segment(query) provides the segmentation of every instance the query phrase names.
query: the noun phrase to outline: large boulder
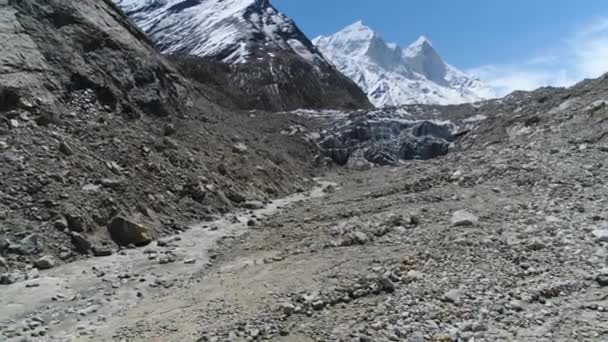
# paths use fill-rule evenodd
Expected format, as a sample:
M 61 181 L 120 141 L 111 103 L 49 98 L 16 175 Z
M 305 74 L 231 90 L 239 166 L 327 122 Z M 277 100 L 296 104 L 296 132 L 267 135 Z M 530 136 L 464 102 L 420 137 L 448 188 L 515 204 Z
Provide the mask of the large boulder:
M 127 246 L 132 244 L 136 246 L 141 246 L 149 244 L 152 240 L 149 230 L 142 225 L 122 216 L 117 216 L 111 220 L 107 227 L 111 237 L 116 243 L 123 246 Z

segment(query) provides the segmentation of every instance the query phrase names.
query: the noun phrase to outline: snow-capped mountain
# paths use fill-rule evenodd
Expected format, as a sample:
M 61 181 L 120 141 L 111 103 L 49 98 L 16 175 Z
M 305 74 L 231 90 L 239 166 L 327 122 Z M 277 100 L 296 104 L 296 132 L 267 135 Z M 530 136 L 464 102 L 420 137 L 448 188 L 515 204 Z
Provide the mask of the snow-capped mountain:
M 191 55 L 211 58 L 229 63 L 245 63 L 250 59 L 264 57 L 263 52 L 270 53 L 281 51 L 292 52 L 311 62 L 318 63 L 327 63 L 322 56 L 310 41 L 299 29 L 293 21 L 278 11 L 266 0 L 115 0 L 116 4 L 151 38 L 163 53 L 168 54 Z
M 385 42 L 379 35 L 359 21 L 330 36 L 321 36 L 312 41 L 319 49 L 340 71 L 353 80 L 367 93 L 371 102 L 378 107 L 393 106 L 407 104 L 454 104 L 471 102 L 496 97 L 492 87 L 444 62 L 427 38 L 421 37 L 407 48 L 402 48 L 395 44 Z
M 177 59 L 188 58 L 186 69 L 181 71 L 187 76 L 196 78 L 194 70 L 204 69 L 208 62 L 226 64 L 228 68 L 214 69 L 211 76 L 226 80 L 221 82 L 229 85 L 231 96 L 244 100 L 243 109 L 286 110 L 300 108 L 351 108 L 372 107 L 365 93 L 350 79 L 337 70 L 319 51 L 291 19 L 281 13 L 266 0 L 113 0 L 150 38 L 161 52 Z M 209 77 L 199 78 L 195 81 L 206 82 Z M 227 75 L 217 75 L 222 69 Z

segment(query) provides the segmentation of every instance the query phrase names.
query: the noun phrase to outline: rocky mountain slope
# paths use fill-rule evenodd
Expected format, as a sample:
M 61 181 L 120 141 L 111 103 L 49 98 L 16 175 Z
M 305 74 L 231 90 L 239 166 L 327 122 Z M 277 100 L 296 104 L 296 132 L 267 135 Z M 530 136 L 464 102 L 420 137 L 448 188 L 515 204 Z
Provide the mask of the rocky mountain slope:
M 225 80 L 230 86 L 223 89 L 226 95 L 236 99 L 248 99 L 239 105 L 245 109 L 257 109 L 280 110 L 300 108 L 353 108 L 370 106 L 360 88 L 330 65 L 291 19 L 282 14 L 267 1 L 259 0 L 209 0 L 199 1 L 177 0 L 115 0 L 117 4 L 132 18 L 135 23 L 151 37 L 158 49 L 165 54 L 174 55 L 176 59 L 184 59 L 179 64 L 184 74 L 204 84 Z M 213 65 L 217 63 L 226 64 L 224 68 Z
M 316 37 L 313 42 L 330 61 L 341 71 L 357 83 L 368 95 L 372 103 L 378 107 L 392 106 L 415 103 L 420 104 L 452 104 L 472 102 L 495 97 L 493 90 L 487 85 L 475 78 L 466 74 L 443 61 L 428 39 L 422 37 L 405 49 L 393 44 L 386 43 L 378 34 L 361 22 L 357 22 L 330 36 Z
M 0 334 L 11 342 L 21 340 L 24 335 L 56 341 L 69 340 L 126 341 L 307 341 L 511 341 L 556 342 L 606 340 L 608 229 L 607 193 L 608 113 L 608 75 L 567 89 L 547 88 L 474 104 L 447 106 L 413 105 L 393 110 L 412 120 L 435 120 L 449 115 L 458 134 L 447 155 L 433 160 L 410 160 L 390 167 L 354 168 L 327 168 L 320 187 L 307 194 L 300 194 L 211 221 L 191 230 L 151 244 L 147 249 L 126 250 L 105 258 L 79 261 L 47 270 L 26 281 L 3 287 L 0 299 Z M 299 135 L 319 140 L 319 127 L 330 130 L 350 113 L 301 111 L 282 136 Z M 365 117 L 379 121 L 387 119 L 375 111 Z M 353 128 L 337 125 L 337 134 Z M 268 114 L 277 121 L 286 113 Z
M 27 276 L 35 259 L 46 255 L 57 263 L 76 259 L 80 255 L 108 255 L 125 246 L 147 244 L 154 238 L 183 229 L 188 225 L 233 210 L 249 200 L 265 201 L 281 194 L 291 193 L 308 184 L 306 170 L 308 155 L 305 145 L 294 145 L 280 134 L 281 118 L 272 123 L 254 118 L 247 114 L 226 111 L 211 103 L 156 51 L 146 37 L 109 1 L 86 0 L 73 2 L 58 0 L 34 0 L 1 5 L 0 28 L 5 38 L 0 60 L 0 269 L 13 271 L 2 275 L 0 282 L 9 283 Z
M 37 341 L 274 341 L 297 342 L 338 341 L 490 341 L 570 342 L 607 340 L 608 276 L 608 75 L 567 88 L 544 88 L 531 92 L 516 92 L 504 98 L 459 105 L 409 105 L 386 109 L 348 111 L 242 112 L 226 110 L 209 101 L 217 95 L 187 81 L 109 0 L 31 0 L 0 3 L 0 28 L 5 42 L 0 54 L 0 340 L 10 342 Z

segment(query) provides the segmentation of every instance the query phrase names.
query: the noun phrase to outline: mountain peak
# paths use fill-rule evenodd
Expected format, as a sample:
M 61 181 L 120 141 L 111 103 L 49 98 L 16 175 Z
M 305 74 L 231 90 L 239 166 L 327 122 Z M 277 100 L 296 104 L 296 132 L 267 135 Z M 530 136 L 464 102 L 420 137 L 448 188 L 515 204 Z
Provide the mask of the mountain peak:
M 362 20 L 360 20 L 346 27 L 336 34 L 337 35 L 348 37 L 351 40 L 368 40 L 372 38 L 376 33 L 368 26 L 364 24 Z
M 404 55 L 410 58 L 415 57 L 421 55 L 436 54 L 436 53 L 430 40 L 425 36 L 421 35 L 418 39 L 407 47 L 404 51 Z
M 451 104 L 476 101 L 493 96 L 489 87 L 473 77 L 469 76 L 444 62 L 426 36 L 421 36 L 404 50 L 395 44 L 387 43 L 370 28 L 359 21 L 331 36 L 316 40 L 315 43 L 324 55 L 328 58 L 347 76 L 354 80 L 368 95 L 372 103 L 379 107 L 414 103 L 437 104 Z
M 431 41 L 425 36 L 423 35 L 421 35 L 415 42 L 411 44 L 411 46 L 415 46 L 432 45 Z

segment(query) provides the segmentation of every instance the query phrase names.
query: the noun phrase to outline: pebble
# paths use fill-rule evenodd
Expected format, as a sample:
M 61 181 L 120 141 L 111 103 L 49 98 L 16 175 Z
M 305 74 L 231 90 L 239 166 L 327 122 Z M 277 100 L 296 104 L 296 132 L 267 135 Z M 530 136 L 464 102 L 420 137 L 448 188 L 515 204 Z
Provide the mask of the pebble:
M 279 308 L 282 313 L 288 316 L 294 313 L 296 309 L 296 308 L 293 304 L 289 303 L 282 303 Z
M 443 301 L 449 302 L 451 303 L 458 304 L 461 302 L 461 298 L 463 294 L 461 290 L 455 289 L 454 289 L 445 293 L 443 297 Z
M 98 311 L 99 307 L 98 305 L 92 305 L 79 311 L 77 312 L 79 316 L 87 316 L 94 313 Z

